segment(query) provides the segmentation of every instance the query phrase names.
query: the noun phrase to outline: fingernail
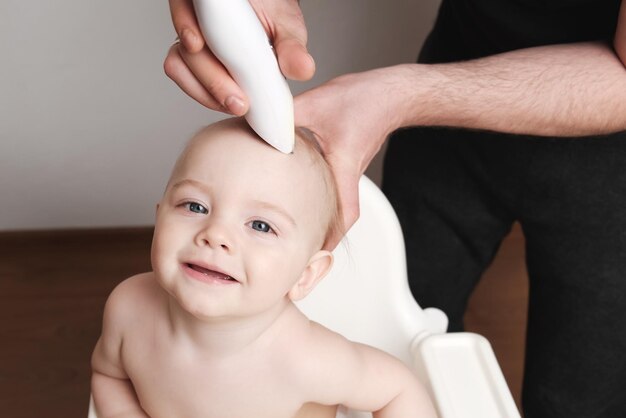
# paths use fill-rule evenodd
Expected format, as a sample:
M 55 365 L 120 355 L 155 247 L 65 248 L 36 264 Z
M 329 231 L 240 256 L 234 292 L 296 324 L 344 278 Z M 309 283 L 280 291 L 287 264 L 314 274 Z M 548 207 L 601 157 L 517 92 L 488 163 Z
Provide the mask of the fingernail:
M 239 98 L 235 96 L 229 96 L 225 101 L 225 106 L 229 111 L 235 115 L 242 115 L 245 111 L 245 105 L 243 101 Z

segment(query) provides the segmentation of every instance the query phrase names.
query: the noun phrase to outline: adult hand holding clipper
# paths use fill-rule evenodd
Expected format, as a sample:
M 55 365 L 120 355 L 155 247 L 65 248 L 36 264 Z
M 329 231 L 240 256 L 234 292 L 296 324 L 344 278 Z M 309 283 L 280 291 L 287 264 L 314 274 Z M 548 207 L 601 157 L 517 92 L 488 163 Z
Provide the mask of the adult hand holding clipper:
M 180 39 L 180 43 L 175 43 L 170 49 L 164 63 L 165 72 L 184 92 L 203 105 L 214 110 L 225 112 L 240 116 L 246 113 L 250 104 L 247 96 L 230 75 L 223 65 L 207 47 L 198 24 L 192 0 L 169 0 L 170 8 L 175 29 Z M 282 74 L 289 79 L 301 81 L 310 79 L 315 71 L 315 64 L 306 47 L 307 33 L 300 7 L 296 0 L 278 1 L 250 0 L 250 4 L 256 13 L 274 48 Z M 242 28 L 234 27 L 230 29 L 233 35 L 237 34 Z

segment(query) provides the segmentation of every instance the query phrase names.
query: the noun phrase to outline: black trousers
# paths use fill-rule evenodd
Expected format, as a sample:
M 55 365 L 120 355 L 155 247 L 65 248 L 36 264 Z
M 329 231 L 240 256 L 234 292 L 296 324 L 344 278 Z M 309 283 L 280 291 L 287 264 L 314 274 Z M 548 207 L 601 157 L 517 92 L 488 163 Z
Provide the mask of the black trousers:
M 423 307 L 433 306 L 443 309 L 450 318 L 450 331 L 463 330 L 462 320 L 468 297 L 514 221 L 521 223 L 525 236 L 530 289 L 523 405 L 526 418 L 585 417 L 626 417 L 626 132 L 603 137 L 567 138 L 541 138 L 441 128 L 416 128 L 396 132 L 391 138 L 385 161 L 383 189 L 398 214 L 405 237 L 410 285 L 416 299 Z

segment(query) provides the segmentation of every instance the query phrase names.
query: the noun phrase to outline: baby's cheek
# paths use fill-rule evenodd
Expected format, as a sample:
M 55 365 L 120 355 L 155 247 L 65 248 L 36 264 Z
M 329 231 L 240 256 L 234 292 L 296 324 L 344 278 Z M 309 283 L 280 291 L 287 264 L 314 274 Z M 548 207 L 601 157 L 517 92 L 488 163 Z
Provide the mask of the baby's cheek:
M 156 269 L 162 257 L 162 242 L 163 242 L 156 234 L 153 238 L 151 249 L 151 260 L 153 269 Z
M 296 265 L 298 264 L 296 258 L 292 252 L 282 250 L 284 251 L 261 251 L 253 255 L 254 260 L 253 264 L 255 273 L 260 277 L 271 278 L 277 282 L 282 281 L 289 280 L 297 271 Z
M 166 274 L 168 273 L 167 269 L 172 267 L 168 265 L 174 257 L 173 249 L 169 247 L 171 247 L 171 242 L 166 239 L 162 234 L 159 238 L 155 236 L 152 246 L 151 251 L 151 261 L 152 267 L 154 272 L 158 274 Z

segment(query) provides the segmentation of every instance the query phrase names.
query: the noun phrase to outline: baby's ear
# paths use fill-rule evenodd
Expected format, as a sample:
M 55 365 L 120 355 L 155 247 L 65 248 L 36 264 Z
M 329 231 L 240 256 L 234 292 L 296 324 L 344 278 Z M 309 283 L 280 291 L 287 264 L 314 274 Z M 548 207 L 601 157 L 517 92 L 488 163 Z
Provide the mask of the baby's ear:
M 324 250 L 320 250 L 312 256 L 301 276 L 288 293 L 289 300 L 296 301 L 302 299 L 308 295 L 319 282 L 331 269 L 333 262 L 333 257 L 331 252 Z

